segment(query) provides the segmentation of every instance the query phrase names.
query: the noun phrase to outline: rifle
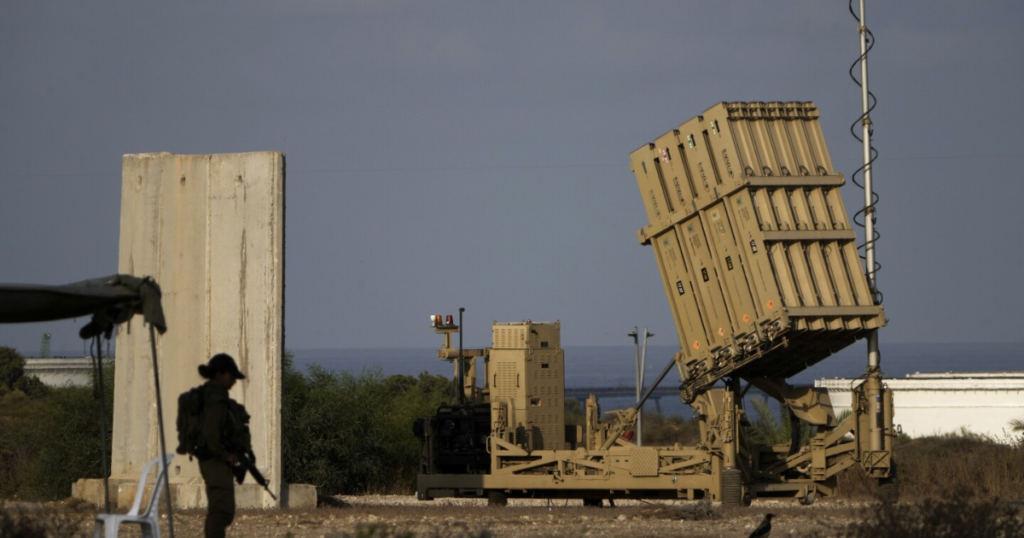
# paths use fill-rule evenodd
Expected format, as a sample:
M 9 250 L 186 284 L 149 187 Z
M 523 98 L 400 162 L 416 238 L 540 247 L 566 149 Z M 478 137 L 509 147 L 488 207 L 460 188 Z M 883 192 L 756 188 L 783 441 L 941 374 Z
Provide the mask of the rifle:
M 243 450 L 234 448 L 230 442 L 225 442 L 224 446 L 230 453 L 235 455 L 236 463 L 232 470 L 238 484 L 242 484 L 247 473 L 251 474 L 257 484 L 261 485 L 276 502 L 277 498 L 269 488 L 269 481 L 264 477 L 255 464 L 256 459 L 251 449 Z

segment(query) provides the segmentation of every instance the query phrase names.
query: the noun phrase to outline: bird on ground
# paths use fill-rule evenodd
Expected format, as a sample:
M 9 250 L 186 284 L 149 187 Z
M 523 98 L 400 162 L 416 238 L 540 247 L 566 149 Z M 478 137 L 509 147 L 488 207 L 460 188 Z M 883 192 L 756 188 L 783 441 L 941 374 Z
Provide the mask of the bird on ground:
M 770 513 L 767 513 L 762 521 L 754 531 L 749 536 L 749 538 L 769 538 L 771 531 L 771 521 L 774 516 Z

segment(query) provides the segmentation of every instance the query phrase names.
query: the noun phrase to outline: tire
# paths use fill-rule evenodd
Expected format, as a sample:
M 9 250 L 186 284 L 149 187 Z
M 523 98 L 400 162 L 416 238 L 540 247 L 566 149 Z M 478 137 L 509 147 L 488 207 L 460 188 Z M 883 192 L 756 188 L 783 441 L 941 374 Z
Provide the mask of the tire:
M 884 479 L 879 479 L 879 489 L 873 494 L 881 501 L 887 504 L 896 504 L 899 500 L 899 476 L 896 472 L 896 464 L 893 462 L 893 466 L 889 473 L 889 477 Z
M 890 479 L 880 479 L 876 495 L 879 501 L 888 504 L 894 504 L 898 502 L 900 494 L 898 481 L 888 478 Z
M 504 491 L 498 490 L 487 490 L 487 502 L 488 506 L 497 507 L 502 507 L 507 506 L 508 498 Z
M 721 472 L 721 501 L 723 505 L 738 506 L 742 505 L 744 500 L 742 478 L 742 472 L 737 469 L 728 469 Z
M 812 491 L 802 496 L 798 499 L 800 504 L 806 506 L 812 505 L 817 499 L 817 495 L 816 491 Z

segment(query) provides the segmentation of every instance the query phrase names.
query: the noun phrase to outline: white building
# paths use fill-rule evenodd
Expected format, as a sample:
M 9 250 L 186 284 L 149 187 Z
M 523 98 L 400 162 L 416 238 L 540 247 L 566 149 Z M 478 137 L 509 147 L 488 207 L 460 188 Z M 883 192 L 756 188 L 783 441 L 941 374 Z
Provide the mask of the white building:
M 999 441 L 1006 441 L 1010 437 L 1009 422 L 1014 419 L 1024 419 L 1024 372 L 1003 372 L 999 373 L 914 373 L 902 378 L 885 379 L 884 383 L 893 391 L 894 405 L 894 422 L 907 436 L 916 437 L 959 432 L 966 430 Z M 851 388 L 861 383 L 863 379 L 822 379 L 815 381 L 815 386 L 827 389 L 834 409 L 837 414 L 851 407 Z
M 93 363 L 91 357 L 73 357 L 69 358 L 26 358 L 24 370 L 24 375 L 37 377 L 46 385 L 54 387 L 77 386 L 88 386 L 92 380 Z M 112 364 L 112 359 L 107 358 L 103 361 L 107 365 Z

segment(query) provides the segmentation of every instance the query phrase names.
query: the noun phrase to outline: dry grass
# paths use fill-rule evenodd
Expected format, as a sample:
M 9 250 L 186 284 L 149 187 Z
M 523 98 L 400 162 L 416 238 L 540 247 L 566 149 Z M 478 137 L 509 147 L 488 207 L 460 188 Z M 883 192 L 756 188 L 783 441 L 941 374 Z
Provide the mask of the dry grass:
M 1024 443 L 1019 439 L 1010 443 L 999 443 L 968 433 L 961 434 L 900 440 L 895 450 L 902 500 L 948 499 L 955 498 L 965 501 L 987 501 L 995 499 L 1024 502 Z M 839 475 L 839 496 L 846 498 L 870 498 L 876 485 L 857 468 L 852 468 Z
M 939 498 L 1024 500 L 1024 445 L 1019 441 L 1010 445 L 997 443 L 978 437 L 966 435 L 922 438 L 907 441 L 896 447 L 900 477 L 901 492 L 909 498 Z
M 88 503 L 72 499 L 56 503 L 41 505 L 21 503 L 0 504 L 0 538 L 84 538 L 92 535 L 92 520 L 97 508 Z
M 1024 536 L 1024 521 L 1017 506 L 993 500 L 967 501 L 960 499 L 927 499 L 918 503 L 889 504 L 881 503 L 861 509 L 855 521 L 815 533 L 815 536 L 838 536 L 844 538 L 900 538 L 917 537 L 940 538 L 1010 538 Z

